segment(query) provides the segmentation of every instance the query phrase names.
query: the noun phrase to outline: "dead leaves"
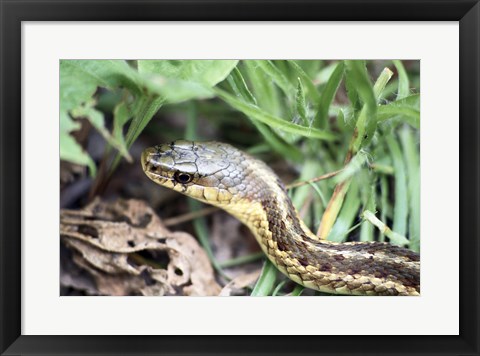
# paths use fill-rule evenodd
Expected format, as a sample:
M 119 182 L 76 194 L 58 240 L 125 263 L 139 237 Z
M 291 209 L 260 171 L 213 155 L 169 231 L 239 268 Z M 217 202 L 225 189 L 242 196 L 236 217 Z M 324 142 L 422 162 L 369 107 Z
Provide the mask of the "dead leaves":
M 65 245 L 73 252 L 71 260 L 78 269 L 68 268 L 62 263 L 61 283 L 65 286 L 73 286 L 72 273 L 85 270 L 94 282 L 89 282 L 88 277 L 84 276 L 81 283 L 86 294 L 116 295 L 219 295 L 220 287 L 215 280 L 213 270 L 207 256 L 196 240 L 189 234 L 182 232 L 171 232 L 167 230 L 151 208 L 142 201 L 134 200 L 119 200 L 113 203 L 107 203 L 97 199 L 82 210 L 61 210 L 60 234 Z

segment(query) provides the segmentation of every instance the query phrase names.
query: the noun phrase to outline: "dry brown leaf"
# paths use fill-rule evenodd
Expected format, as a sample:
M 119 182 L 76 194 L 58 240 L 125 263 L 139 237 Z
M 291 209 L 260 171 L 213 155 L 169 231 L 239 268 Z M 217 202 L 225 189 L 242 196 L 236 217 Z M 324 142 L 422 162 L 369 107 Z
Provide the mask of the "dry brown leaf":
M 215 281 L 213 269 L 205 252 L 192 236 L 183 232 L 172 232 L 166 229 L 154 211 L 144 201 L 134 200 L 119 200 L 109 204 L 97 199 L 82 210 L 61 210 L 60 234 L 66 246 L 75 251 L 73 261 L 93 276 L 99 293 L 105 295 L 218 295 L 220 287 Z

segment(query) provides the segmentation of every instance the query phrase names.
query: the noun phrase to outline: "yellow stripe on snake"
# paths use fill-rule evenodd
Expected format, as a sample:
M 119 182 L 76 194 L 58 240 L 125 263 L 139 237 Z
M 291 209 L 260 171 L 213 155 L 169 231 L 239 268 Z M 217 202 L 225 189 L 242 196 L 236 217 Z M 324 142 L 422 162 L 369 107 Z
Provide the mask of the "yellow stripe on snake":
M 419 255 L 408 249 L 381 242 L 356 242 L 336 243 L 319 239 L 301 220 L 291 201 L 283 184 L 277 176 L 266 164 L 227 144 L 215 142 L 200 143 L 183 140 L 148 148 L 142 154 L 142 167 L 147 176 L 156 183 L 212 205 L 222 208 L 248 226 L 253 233 L 265 254 L 275 266 L 292 280 L 306 287 L 327 293 L 351 295 L 420 295 L 420 268 Z

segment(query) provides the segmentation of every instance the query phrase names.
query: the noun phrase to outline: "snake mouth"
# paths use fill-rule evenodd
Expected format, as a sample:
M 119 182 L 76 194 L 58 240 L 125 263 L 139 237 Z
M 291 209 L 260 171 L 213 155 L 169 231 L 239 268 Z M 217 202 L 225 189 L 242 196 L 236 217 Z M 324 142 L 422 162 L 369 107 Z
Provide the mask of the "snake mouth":
M 154 178 L 156 179 L 173 180 L 173 178 L 164 174 L 164 173 L 159 162 L 161 155 L 155 147 L 150 147 L 145 149 L 142 153 L 141 158 L 141 163 L 143 170 L 148 177 L 152 179 Z

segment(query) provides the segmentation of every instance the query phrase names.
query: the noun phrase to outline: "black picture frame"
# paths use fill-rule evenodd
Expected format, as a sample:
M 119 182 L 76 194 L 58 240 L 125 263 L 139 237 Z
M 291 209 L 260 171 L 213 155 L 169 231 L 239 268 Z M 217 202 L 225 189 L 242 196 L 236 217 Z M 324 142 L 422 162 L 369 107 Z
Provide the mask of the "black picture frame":
M 0 350 L 2 355 L 67 354 L 138 354 L 159 355 L 180 354 L 184 355 L 249 354 L 343 354 L 386 354 L 397 355 L 410 354 L 479 355 L 479 349 L 479 208 L 479 103 L 480 5 L 477 0 L 360 0 L 258 0 L 186 0 L 180 1 L 138 0 L 108 1 L 0 0 L 1 21 L 0 66 L 1 73 L 0 122 L 0 232 L 0 277 L 1 304 L 0 317 Z M 238 21 L 321 21 L 459 21 L 460 27 L 460 274 L 460 336 L 226 336 L 21 336 L 21 222 L 22 201 L 21 182 L 21 21 L 92 21 L 168 21 L 172 20 L 195 21 L 211 20 Z M 289 323 L 301 322 L 301 317 L 292 312 Z M 445 161 L 445 170 L 450 168 Z

